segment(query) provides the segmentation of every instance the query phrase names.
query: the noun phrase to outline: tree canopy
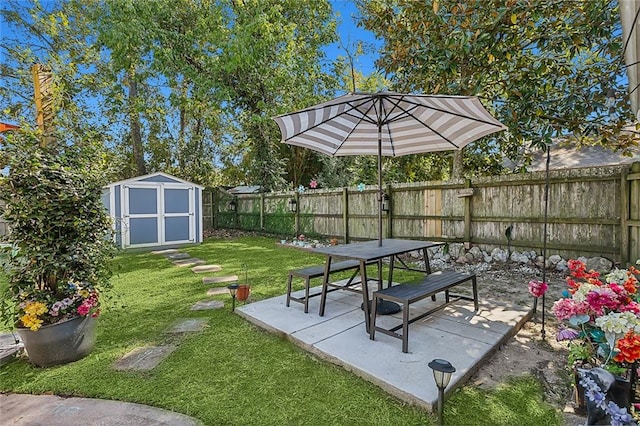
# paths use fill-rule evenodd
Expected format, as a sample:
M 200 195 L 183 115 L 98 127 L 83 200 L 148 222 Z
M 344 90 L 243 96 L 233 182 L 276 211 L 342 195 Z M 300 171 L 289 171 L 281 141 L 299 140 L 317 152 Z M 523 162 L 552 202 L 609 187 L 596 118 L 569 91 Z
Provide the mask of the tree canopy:
M 571 134 L 584 143 L 599 143 L 624 149 L 632 142 L 631 138 L 618 135 L 622 126 L 632 120 L 625 89 L 620 86 L 624 74 L 620 24 L 617 1 L 607 0 L 576 1 L 572 0 L 534 1 L 502 0 L 429 0 L 418 2 L 410 0 L 357 0 L 363 14 L 362 25 L 384 41 L 379 66 L 391 79 L 396 90 L 441 94 L 476 95 L 510 130 L 466 149 L 465 164 L 467 172 L 497 172 L 500 168 L 501 152 L 514 159 L 521 155 L 523 146 L 548 142 L 554 137 Z M 618 94 L 612 106 L 607 97 L 611 90 Z M 611 106 L 621 115 L 612 118 L 610 112 Z
M 160 170 L 203 185 L 255 184 L 266 190 L 291 189 L 315 179 L 324 186 L 338 186 L 375 181 L 375 158 L 360 157 L 335 159 L 307 150 L 280 143 L 280 134 L 271 117 L 313 105 L 347 91 L 392 90 L 423 93 L 476 95 L 510 131 L 471 144 L 455 160 L 450 152 L 388 159 L 384 165 L 386 182 L 444 179 L 454 176 L 502 173 L 502 154 L 521 160 L 524 146 L 547 143 L 554 137 L 572 134 L 582 143 L 600 143 L 625 150 L 638 140 L 619 132 L 633 118 L 625 94 L 621 31 L 616 0 L 573 1 L 469 0 L 355 0 L 361 13 L 359 23 L 383 42 L 377 71 L 363 76 L 352 64 L 369 46 L 358 41 L 343 47 L 344 54 L 330 62 L 323 48 L 337 41 L 337 19 L 328 0 L 49 0 L 5 0 L 0 7 L 0 14 L 8 31 L 3 34 L 0 95 L 3 121 L 33 122 L 33 81 L 30 70 L 33 63 L 45 64 L 52 72 L 56 131 L 66 134 L 65 143 L 101 142 L 113 180 Z

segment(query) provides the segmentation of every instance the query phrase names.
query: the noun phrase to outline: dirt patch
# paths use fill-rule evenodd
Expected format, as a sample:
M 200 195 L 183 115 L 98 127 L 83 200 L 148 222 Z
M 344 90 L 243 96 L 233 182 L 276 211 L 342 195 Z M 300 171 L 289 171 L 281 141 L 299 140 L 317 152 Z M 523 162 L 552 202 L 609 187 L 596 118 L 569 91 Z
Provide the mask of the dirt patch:
M 556 341 L 557 322 L 549 312 L 554 301 L 558 299 L 566 288 L 566 272 L 547 271 L 545 279 L 550 286 L 545 298 L 545 338 L 542 337 L 542 299 L 538 301 L 537 311 L 532 320 L 525 324 L 515 337 L 509 340 L 470 380 L 469 384 L 488 389 L 498 386 L 511 378 L 531 374 L 537 378 L 543 387 L 546 401 L 562 411 L 566 425 L 584 425 L 587 416 L 578 411 L 574 401 L 572 379 L 567 369 L 567 346 Z M 533 279 L 542 280 L 541 272 L 535 268 L 509 264 L 492 264 L 487 271 L 477 272 L 480 297 L 526 306 L 532 306 L 534 300 L 528 291 L 528 282 Z

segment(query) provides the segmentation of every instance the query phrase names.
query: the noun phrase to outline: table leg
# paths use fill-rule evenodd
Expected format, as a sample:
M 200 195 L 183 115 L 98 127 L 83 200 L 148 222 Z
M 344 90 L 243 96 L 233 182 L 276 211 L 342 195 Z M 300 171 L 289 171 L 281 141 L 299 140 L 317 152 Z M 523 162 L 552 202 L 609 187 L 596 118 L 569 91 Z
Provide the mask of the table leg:
M 431 274 L 431 270 L 430 263 L 428 256 L 428 252 L 427 248 L 424 248 L 423 251 L 423 257 L 425 265 L 425 269 L 427 274 Z
M 366 332 L 369 333 L 370 331 L 371 318 L 370 317 L 370 308 L 368 286 L 368 280 L 366 266 L 366 261 L 360 261 L 360 265 L 361 283 L 363 298 L 363 305 L 362 307 L 364 312 Z M 380 280 L 381 278 L 381 269 L 379 272 Z
M 332 257 L 329 255 L 326 260 L 325 267 L 323 278 L 321 294 L 320 306 L 319 311 L 319 316 L 324 316 L 325 306 L 326 302 L 326 298 L 328 287 L 328 283 L 330 272 Z

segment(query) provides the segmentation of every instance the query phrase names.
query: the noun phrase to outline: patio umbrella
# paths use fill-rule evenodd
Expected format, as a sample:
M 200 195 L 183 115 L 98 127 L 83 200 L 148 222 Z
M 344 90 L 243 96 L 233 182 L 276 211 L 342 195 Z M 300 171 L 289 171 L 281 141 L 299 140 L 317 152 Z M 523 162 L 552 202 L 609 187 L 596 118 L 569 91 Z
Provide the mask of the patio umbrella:
M 281 130 L 283 143 L 311 149 L 331 156 L 378 155 L 378 230 L 379 244 L 382 245 L 382 157 L 461 149 L 469 143 L 489 134 L 506 129 L 504 125 L 491 116 L 476 97 L 467 96 L 405 94 L 392 92 L 350 93 L 303 110 L 274 117 Z

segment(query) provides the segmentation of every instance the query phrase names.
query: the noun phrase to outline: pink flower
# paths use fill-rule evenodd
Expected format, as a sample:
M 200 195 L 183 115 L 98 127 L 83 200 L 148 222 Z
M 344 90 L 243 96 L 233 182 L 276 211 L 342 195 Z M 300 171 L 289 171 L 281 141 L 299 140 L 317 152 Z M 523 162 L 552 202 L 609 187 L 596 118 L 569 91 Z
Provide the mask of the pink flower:
M 90 311 L 91 307 L 91 305 L 85 302 L 86 303 L 81 304 L 77 309 L 78 314 L 82 316 L 86 316 Z
M 640 305 L 636 302 L 633 301 L 627 304 L 621 305 L 620 305 L 618 309 L 619 312 L 632 312 L 637 315 L 640 315 Z
M 594 289 L 586 295 L 586 301 L 593 311 L 595 311 L 597 315 L 604 315 L 604 308 L 613 309 L 618 308 L 619 304 L 618 298 L 615 292 L 609 288 L 604 287 Z
M 316 180 L 314 179 L 312 179 L 309 184 L 310 188 L 314 189 L 317 188 L 318 184 Z
M 627 292 L 624 287 L 614 283 L 610 283 L 612 284 L 609 284 L 609 288 L 614 292 L 619 295 L 625 295 L 628 293 Z
M 544 282 L 535 280 L 533 280 L 529 282 L 528 287 L 530 293 L 536 298 L 542 296 L 546 292 L 548 288 L 548 284 Z
M 589 310 L 589 305 L 584 302 L 578 302 L 573 299 L 567 298 L 563 298 L 556 301 L 552 307 L 552 311 L 554 315 L 559 320 L 567 320 L 573 316 L 578 315 L 587 314 Z

